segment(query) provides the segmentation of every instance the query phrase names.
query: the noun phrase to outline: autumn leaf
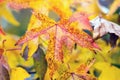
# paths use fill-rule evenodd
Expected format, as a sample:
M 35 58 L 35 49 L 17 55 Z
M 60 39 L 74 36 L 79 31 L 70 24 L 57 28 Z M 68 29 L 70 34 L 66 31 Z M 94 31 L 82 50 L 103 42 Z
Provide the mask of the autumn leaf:
M 72 65 L 73 67 L 73 63 L 69 62 L 67 64 L 65 63 L 61 64 L 60 68 L 58 70 L 60 75 L 59 76 L 58 80 L 65 80 L 63 79 L 69 80 L 73 79 L 74 80 L 94 80 L 95 79 L 96 80 L 96 78 L 90 75 L 88 72 L 93 65 L 95 61 L 95 59 L 90 59 L 92 60 L 88 63 L 90 64 L 82 63 L 78 63 L 78 65 L 76 64 L 77 67 L 74 66 L 73 68 Z M 66 68 L 67 65 L 67 70 Z
M 96 39 L 103 36 L 104 35 L 108 33 L 110 33 L 111 38 L 110 36 L 110 42 L 113 48 L 114 47 L 116 46 L 116 42 L 118 38 L 119 36 L 120 38 L 120 26 L 117 24 L 110 21 L 108 21 L 103 18 L 98 16 L 99 17 L 97 17 L 94 19 L 90 21 L 94 27 L 93 37 Z
M 94 67 L 99 70 L 101 70 L 101 73 L 99 77 L 98 76 L 98 80 L 119 80 L 119 77 L 120 69 L 108 63 L 104 62 L 99 62 L 95 64 Z
M 1 29 L 1 34 L 4 34 L 2 35 L 0 37 L 1 37 L 0 44 L 0 64 L 3 64 L 0 66 L 4 66 L 2 67 L 7 68 L 5 69 L 9 71 L 10 69 L 10 67 L 7 60 L 6 59 L 5 53 L 11 49 L 9 48 L 8 50 L 8 46 L 7 48 L 5 43 L 6 41 L 5 37 L 6 38 L 9 36 L 5 35 L 6 34 L 2 28 L 3 27 L 0 27 Z
M 59 49 L 60 47 L 57 48 L 58 45 L 56 45 L 62 42 L 58 42 L 62 40 L 61 39 L 65 36 L 69 37 L 71 39 L 80 45 L 80 46 L 85 47 L 91 49 L 95 47 L 96 48 L 98 48 L 94 42 L 91 37 L 81 30 L 77 29 L 75 29 L 71 26 L 73 25 L 69 25 L 69 21 L 65 26 L 65 23 L 61 24 L 61 22 L 57 24 L 56 25 L 54 21 L 54 24 L 53 21 L 51 22 L 52 21 L 48 22 L 49 23 L 45 25 L 51 24 L 53 26 L 46 26 L 42 27 L 42 26 L 39 28 L 29 30 L 31 31 L 26 32 L 25 36 L 24 36 L 15 44 L 23 44 L 23 43 L 39 36 L 43 34 L 48 33 L 50 34 L 51 32 L 55 31 L 54 35 L 57 37 L 55 37 L 57 41 L 56 40 L 54 44 L 57 44 L 55 45 L 56 49 Z M 44 16 L 41 14 L 37 14 L 39 15 L 34 15 L 40 20 L 42 20 L 47 22 L 47 19 L 44 20 Z M 58 51 L 59 53 L 59 50 L 54 50 L 57 52 Z M 85 37 L 80 37 L 83 36 Z M 49 18 L 48 20 L 50 20 Z M 54 53 L 56 54 L 58 53 Z M 57 59 L 59 59 L 58 57 Z
M 22 55 L 25 60 L 27 60 L 31 58 L 32 55 L 33 57 L 34 52 L 37 50 L 38 46 L 38 41 L 36 39 L 32 39 L 34 40 L 28 41 L 28 43 L 24 44 L 22 48 Z M 27 52 L 24 52 L 26 48 L 28 48 Z
M 15 21 L 16 21 L 13 15 L 9 9 L 16 10 L 18 14 L 27 10 L 32 12 L 31 16 L 29 20 L 28 25 L 23 25 L 27 32 L 21 37 L 16 36 L 12 34 L 4 32 L 4 30 L 0 25 L 0 80 L 57 80 L 119 80 L 120 69 L 117 67 L 120 67 L 119 62 L 120 64 L 120 45 L 119 47 L 120 40 L 117 39 L 120 37 L 120 29 L 118 24 L 119 14 L 114 14 L 119 7 L 120 0 L 113 0 L 113 3 L 110 8 L 110 12 L 107 14 L 100 10 L 98 0 L 41 0 L 0 0 L 0 18 L 5 18 L 9 22 L 16 25 Z M 6 25 L 3 20 L 1 22 L 2 25 Z M 111 44 L 112 48 L 110 52 L 108 52 Z M 115 48 L 117 42 L 118 46 Z M 108 3 L 102 3 L 106 5 Z M 92 18 L 97 17 L 94 19 Z M 16 17 L 19 18 L 19 16 Z
M 15 79 L 21 80 L 25 80 L 25 79 L 30 77 L 31 76 L 27 73 L 29 72 L 25 72 L 27 71 L 20 67 L 16 67 L 18 68 L 13 68 L 11 71 L 10 76 L 10 80 L 17 80 Z M 18 79 L 18 77 L 19 77 L 19 78 Z
M 57 23 L 42 14 L 38 13 L 39 14 L 34 14 L 36 18 L 42 22 L 44 21 L 44 22 L 39 28 L 35 28 L 30 30 L 20 39 L 19 40 L 16 44 L 19 45 L 24 43 L 35 38 L 40 36 L 44 34 L 49 34 L 50 40 L 48 45 L 48 49 L 46 55 L 46 61 L 47 59 L 49 69 L 48 69 L 50 73 L 50 77 L 51 79 L 54 73 L 57 69 L 57 67 L 59 63 L 60 62 L 56 62 L 58 61 L 56 60 L 63 61 L 63 56 L 62 43 L 63 45 L 64 41 L 69 40 L 66 38 L 68 38 L 73 41 L 77 43 L 79 45 L 83 47 L 85 47 L 91 50 L 93 50 L 93 48 L 98 48 L 99 50 L 99 48 L 94 42 L 90 36 L 88 34 L 81 30 L 76 27 L 72 27 L 75 26 L 76 25 L 76 21 L 75 24 L 74 26 L 74 22 L 72 24 L 72 22 L 70 23 L 66 20 L 62 21 Z M 81 17 L 82 19 L 82 14 Z M 85 37 L 82 37 L 83 36 Z
M 13 45 L 16 43 L 16 38 L 18 38 L 14 35 L 15 36 L 4 33 L 7 35 L 1 35 L 0 38 L 1 36 L 0 45 L 0 61 L 6 69 L 11 70 L 9 69 L 15 67 L 19 64 L 18 59 L 19 61 L 21 57 L 20 56 L 20 52 L 21 48 L 17 46 Z M 15 61 L 14 62 L 14 63 L 11 62 Z

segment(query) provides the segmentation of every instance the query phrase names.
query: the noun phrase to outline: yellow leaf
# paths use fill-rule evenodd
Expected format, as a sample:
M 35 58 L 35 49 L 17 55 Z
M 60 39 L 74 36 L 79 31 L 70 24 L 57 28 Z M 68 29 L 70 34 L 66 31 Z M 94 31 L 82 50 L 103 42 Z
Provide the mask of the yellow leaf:
M 21 53 L 20 50 L 16 50 L 20 48 L 19 47 L 14 45 L 16 42 L 16 40 L 18 37 L 12 35 L 8 35 L 8 34 L 4 36 L 1 36 L 0 47 L 0 48 L 4 49 L 4 54 L 3 54 L 5 58 L 5 59 L 7 62 L 10 68 L 14 68 L 19 65 L 21 65 L 25 67 L 29 67 L 33 65 L 33 61 L 32 58 L 29 60 L 25 61 L 22 57 L 20 53 Z M 3 40 L 4 42 L 4 47 L 3 44 Z
M 30 77 L 30 76 L 23 68 L 17 67 L 18 68 L 13 68 L 11 71 L 10 76 L 10 80 L 25 80 L 25 79 Z
M 99 80 L 119 80 L 120 69 L 116 68 L 118 67 L 113 66 L 108 63 L 104 62 L 99 62 L 94 65 L 96 69 L 98 69 L 102 71 L 98 79 Z
M 48 48 L 46 55 L 46 59 L 48 64 L 48 68 L 47 71 L 49 75 L 50 78 L 52 79 L 55 72 L 58 68 L 58 67 L 61 62 L 56 59 L 55 58 L 55 53 L 54 55 L 55 51 L 55 48 L 54 50 L 55 46 L 55 39 L 54 41 L 55 37 L 53 36 L 55 36 L 54 32 L 50 34 L 50 38 Z
M 97 56 L 95 56 L 97 60 L 95 61 L 106 61 L 111 62 L 110 53 L 109 52 L 111 48 L 110 44 L 107 44 L 104 40 L 100 39 L 99 39 L 95 42 L 100 46 L 101 50 L 102 51 L 97 52 L 99 53 L 95 55 Z
M 36 38 L 32 40 L 27 43 L 24 44 L 22 50 L 23 53 L 26 46 L 28 46 L 28 53 L 27 57 L 28 55 L 27 59 L 30 59 L 33 54 L 34 54 L 38 47 L 38 38 Z
M 32 16 L 31 17 L 30 22 L 28 26 L 28 30 L 29 30 L 40 27 L 40 28 L 48 26 L 53 26 L 56 22 L 48 17 L 46 15 L 48 14 L 44 15 L 40 12 L 38 11 L 34 11 Z
M 20 48 L 19 47 L 14 45 L 16 43 L 16 39 L 17 37 L 12 35 L 8 35 L 8 34 L 4 36 L 1 36 L 0 47 L 0 48 L 4 49 L 4 54 L 3 54 L 6 60 L 9 65 L 10 68 L 14 68 L 15 67 L 19 64 L 20 54 L 20 50 L 16 50 Z
M 34 54 L 38 47 L 38 44 L 36 39 L 33 40 L 28 43 L 28 46 L 29 50 L 28 55 L 28 59 Z

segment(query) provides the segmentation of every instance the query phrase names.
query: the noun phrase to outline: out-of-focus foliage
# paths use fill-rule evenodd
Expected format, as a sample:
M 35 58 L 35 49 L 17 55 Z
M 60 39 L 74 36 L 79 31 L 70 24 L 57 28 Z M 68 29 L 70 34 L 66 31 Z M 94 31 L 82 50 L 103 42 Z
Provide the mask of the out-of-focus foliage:
M 112 0 L 104 0 L 109 3 L 99 3 L 103 1 L 97 0 L 41 0 L 0 0 L 0 75 L 0 80 L 119 80 L 120 68 L 120 39 L 119 41 L 120 33 L 120 16 L 119 11 L 120 1 L 118 0 L 110 1 Z M 108 11 L 104 12 L 103 8 L 107 8 Z M 108 6 L 104 6 L 104 4 L 107 5 Z M 13 27 L 18 26 L 20 27 Z
M 0 2 L 0 19 L 3 18 L 4 18 L 9 22 L 15 25 L 19 25 L 19 22 L 15 19 L 13 15 L 7 6 L 7 2 L 3 0 L 1 1 Z

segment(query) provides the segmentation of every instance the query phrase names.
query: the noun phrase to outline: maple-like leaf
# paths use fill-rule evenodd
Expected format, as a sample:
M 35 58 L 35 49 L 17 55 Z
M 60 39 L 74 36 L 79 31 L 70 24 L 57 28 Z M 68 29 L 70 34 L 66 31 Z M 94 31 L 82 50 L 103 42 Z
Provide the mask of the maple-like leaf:
M 64 42 L 69 41 L 68 38 L 73 41 L 79 45 L 83 47 L 85 47 L 91 50 L 94 50 L 94 48 L 100 49 L 99 48 L 94 42 L 92 38 L 93 37 L 91 37 L 86 33 L 80 29 L 76 27 L 75 26 L 75 25 L 78 26 L 75 24 L 74 26 L 74 21 L 76 20 L 73 20 L 73 22 L 69 22 L 69 20 L 63 20 L 57 23 L 54 21 L 50 19 L 46 16 L 42 14 L 38 13 L 39 14 L 34 14 L 36 18 L 42 22 L 42 24 L 39 28 L 35 28 L 28 31 L 26 33 L 22 38 L 20 38 L 16 44 L 17 45 L 23 44 L 24 43 L 35 38 L 45 34 L 49 34 L 49 36 L 50 40 L 48 46 L 49 44 L 48 49 L 46 55 L 46 60 L 47 60 L 50 72 L 50 77 L 52 77 L 54 73 L 57 69 L 58 62 L 57 61 L 57 60 L 62 61 L 63 61 L 63 52 L 62 47 L 64 43 Z M 82 16 L 81 14 L 81 18 L 85 18 Z
M 96 19 L 91 20 L 91 22 L 94 27 L 93 37 L 96 39 L 103 36 L 104 35 L 108 33 L 110 33 L 110 34 L 111 38 L 110 36 L 111 41 L 110 41 L 112 46 L 115 47 L 117 39 L 118 39 L 119 36 L 120 38 L 120 26 L 117 24 L 110 21 L 108 21 L 103 18 L 98 16 L 99 17 L 94 18 Z
M 25 36 L 22 37 L 16 44 L 16 45 L 23 44 L 23 43 L 39 36 L 43 34 L 47 33 L 51 34 L 49 33 L 54 32 L 55 40 L 58 40 L 53 44 L 57 44 L 61 43 L 62 38 L 65 36 L 67 39 L 67 37 L 71 39 L 80 45 L 80 46 L 88 48 L 92 50 L 94 48 L 98 48 L 97 46 L 89 35 L 88 35 L 83 31 L 79 29 L 76 28 L 76 29 L 70 24 L 69 23 L 69 22 L 65 20 L 65 22 L 56 23 L 50 19 L 41 14 L 37 14 L 37 16 L 35 13 L 35 15 L 39 20 L 47 22 L 48 23 L 44 25 L 39 27 L 40 28 L 31 29 L 30 31 L 26 32 Z M 58 45 L 55 45 L 56 48 Z M 81 18 L 83 18 L 82 15 Z M 66 22 L 68 23 L 65 23 Z M 83 36 L 85 37 L 82 37 Z M 59 47 L 58 48 L 59 50 Z

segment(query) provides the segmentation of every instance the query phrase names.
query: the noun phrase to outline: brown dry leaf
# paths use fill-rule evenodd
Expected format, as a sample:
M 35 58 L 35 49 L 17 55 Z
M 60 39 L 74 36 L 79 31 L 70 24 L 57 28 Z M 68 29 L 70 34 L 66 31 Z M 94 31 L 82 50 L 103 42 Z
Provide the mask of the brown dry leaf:
M 110 33 L 110 37 L 111 41 L 110 42 L 113 48 L 114 47 L 115 47 L 117 39 L 118 39 L 119 36 L 120 38 L 120 26 L 117 24 L 113 22 L 107 20 L 99 16 L 94 19 L 90 21 L 92 25 L 93 27 L 94 25 L 94 30 L 93 35 L 94 39 L 96 39 L 103 36 L 108 33 Z

